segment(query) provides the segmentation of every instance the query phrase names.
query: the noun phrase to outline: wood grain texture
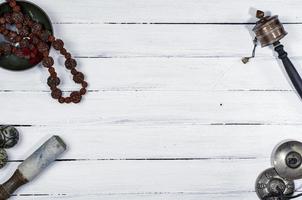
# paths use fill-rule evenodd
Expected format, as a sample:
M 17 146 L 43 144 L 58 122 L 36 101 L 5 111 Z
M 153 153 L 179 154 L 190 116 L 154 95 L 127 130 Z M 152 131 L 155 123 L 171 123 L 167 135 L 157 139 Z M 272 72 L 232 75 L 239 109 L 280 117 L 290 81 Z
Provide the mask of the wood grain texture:
M 244 195 L 253 192 L 253 187 L 255 178 L 252 174 L 256 171 L 260 173 L 268 160 L 211 160 L 189 161 L 185 161 L 113 161 L 67 162 L 58 162 L 56 163 L 37 179 L 18 191 L 21 194 L 53 194 L 56 196 L 65 196 L 65 198 L 76 196 L 81 196 L 81 198 L 86 198 L 94 195 L 99 197 L 111 195 L 112 196 L 125 194 L 123 198 L 127 198 L 127 194 L 132 196 L 136 194 L 141 195 L 147 194 L 154 195 L 157 193 L 165 195 L 190 195 L 195 194 L 205 199 L 207 196 L 224 195 Z M 234 166 L 241 166 L 235 171 Z M 67 185 L 65 183 L 73 183 Z
M 101 58 L 140 57 L 187 57 L 191 58 L 218 57 L 243 57 L 251 54 L 253 45 L 252 41 L 255 36 L 250 33 L 254 25 L 219 25 L 214 25 L 208 24 L 202 25 L 174 24 L 170 25 L 160 24 L 144 25 L 146 24 L 56 24 L 54 28 L 57 37 L 64 38 L 67 48 L 71 50 L 77 57 L 92 58 L 96 57 Z M 298 57 L 301 53 L 302 43 L 297 41 L 302 41 L 302 24 L 289 24 L 284 27 L 290 33 L 282 41 L 291 57 Z M 268 57 L 273 58 L 273 53 L 270 48 L 257 48 L 257 57 Z
M 57 125 L 96 124 L 100 125 L 105 124 L 140 124 L 145 125 L 168 124 L 234 124 L 238 123 L 275 124 L 301 124 L 302 108 L 299 107 L 300 100 L 294 92 L 261 92 L 255 91 L 245 92 L 237 91 L 231 92 L 220 91 L 214 92 L 176 91 L 166 92 L 157 91 L 139 92 L 134 91 L 118 92 L 104 92 L 90 93 L 84 100 L 90 103 L 78 105 L 64 106 L 56 103 L 49 97 L 49 93 L 24 92 L 2 93 L 0 101 L 3 107 L 2 112 L 6 112 L 5 122 L 10 124 L 39 125 Z M 250 99 L 254 99 L 252 103 Z M 79 115 L 79 108 L 81 111 Z
M 287 0 L 235 0 L 229 1 L 213 0 L 209 1 L 203 0 L 155 0 L 151 1 L 147 0 L 123 0 L 122 2 L 118 0 L 90 0 L 86 1 L 78 0 L 56 0 L 50 1 L 32 0 L 43 8 L 47 10 L 53 21 L 57 23 L 144 23 L 239 23 L 254 22 L 255 9 L 261 9 L 265 11 L 270 11 L 274 14 L 279 14 L 284 22 L 296 23 L 297 22 L 302 22 L 302 16 L 301 12 L 302 7 L 299 0 L 291 0 L 289 4 Z
M 256 125 L 249 124 L 235 125 L 211 125 L 183 124 L 179 125 L 175 124 L 163 125 L 165 124 L 149 125 L 138 125 L 130 124 L 96 125 L 44 126 L 20 127 L 21 137 L 19 144 L 14 148 L 10 150 L 10 160 L 15 162 L 24 159 L 34 151 L 36 146 L 43 143 L 48 138 L 50 134 L 58 134 L 65 140 L 69 147 L 67 152 L 59 159 L 64 160 L 81 160 L 85 161 L 94 160 L 168 160 L 214 160 L 266 159 L 270 159 L 270 153 L 276 144 L 283 140 L 290 139 L 301 139 L 301 126 L 291 125 Z M 235 142 L 233 138 L 237 138 Z
M 50 97 L 49 90 L 45 83 L 49 74 L 41 66 L 22 72 L 12 72 L 0 69 L 0 98 L 1 112 L 0 123 L 17 125 L 21 133 L 20 143 L 9 151 L 10 164 L 0 174 L 2 182 L 10 176 L 20 162 L 29 155 L 52 134 L 58 134 L 65 140 L 69 148 L 61 158 L 36 180 L 18 191 L 12 199 L 82 199 L 151 200 L 218 200 L 257 199 L 254 190 L 254 182 L 259 173 L 270 166 L 269 158 L 273 147 L 282 140 L 289 139 L 301 140 L 301 101 L 293 89 L 283 69 L 270 48 L 257 49 L 257 57 L 245 66 L 241 62 L 241 57 L 249 55 L 252 49 L 252 33 L 255 8 L 269 10 L 274 14 L 279 14 L 289 34 L 282 42 L 301 73 L 302 37 L 302 3 L 297 0 L 288 1 L 282 0 L 234 0 L 230 1 L 212 0 L 122 0 L 52 0 L 32 1 L 45 9 L 53 21 L 56 36 L 64 40 L 67 48 L 76 56 L 80 68 L 87 76 L 89 83 L 89 93 L 81 105 L 57 105 Z M 63 59 L 55 55 L 56 65 L 66 92 L 76 88 L 62 67 Z
M 239 57 L 233 58 L 112 58 L 108 59 L 90 58 L 85 58 L 77 59 L 80 68 L 86 75 L 89 81 L 89 90 L 95 92 L 122 91 L 195 91 L 200 93 L 206 91 L 240 91 L 245 92 L 249 91 L 268 92 L 281 92 L 292 93 L 293 89 L 282 66 L 274 58 L 257 58 L 246 65 L 243 65 Z M 1 88 L 0 92 L 49 92 L 49 87 L 45 84 L 49 75 L 45 69 L 40 66 L 27 71 L 17 73 L 2 69 L 0 69 Z M 71 76 L 65 70 L 58 66 L 59 77 L 62 81 L 62 88 L 67 91 L 77 88 L 72 82 Z M 297 66 L 302 65 L 302 59 L 291 59 Z M 62 59 L 57 59 L 58 63 L 62 63 Z
M 179 192 L 181 193 L 172 194 L 168 193 L 142 194 L 136 194 L 138 193 L 130 194 L 107 194 L 99 195 L 95 194 L 79 195 L 59 195 L 61 194 L 55 195 L 34 195 L 26 194 L 18 196 L 18 198 L 11 198 L 14 199 L 20 199 L 24 200 L 31 199 L 66 199 L 70 199 L 70 198 L 78 200 L 79 199 L 100 200 L 98 199 L 110 200 L 114 198 L 115 199 L 122 199 L 145 200 L 164 200 L 162 199 L 169 200 L 183 200 L 181 199 L 194 200 L 206 199 L 215 200 L 231 200 L 242 199 L 243 195 L 245 199 L 250 200 L 255 200 L 255 198 L 257 198 L 253 192 L 244 193 L 244 192 L 236 194 L 208 194 L 188 193 L 190 194 Z

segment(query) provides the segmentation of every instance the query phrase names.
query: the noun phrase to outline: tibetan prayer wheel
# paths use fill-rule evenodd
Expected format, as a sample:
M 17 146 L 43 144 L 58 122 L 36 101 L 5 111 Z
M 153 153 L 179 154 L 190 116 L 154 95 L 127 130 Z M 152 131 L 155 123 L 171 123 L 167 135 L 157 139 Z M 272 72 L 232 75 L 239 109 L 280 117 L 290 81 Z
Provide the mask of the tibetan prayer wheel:
M 277 15 L 273 16 L 264 16 L 264 12 L 258 10 L 256 16 L 259 20 L 256 24 L 256 25 L 253 29 L 257 39 L 260 43 L 262 47 L 263 47 L 274 44 L 275 43 L 282 39 L 283 37 L 287 35 L 287 33 L 284 28 L 282 24 L 279 20 Z
M 282 62 L 287 73 L 293 85 L 302 100 L 302 80 L 299 74 L 289 58 L 287 53 L 284 49 L 284 46 L 280 44 L 280 40 L 286 36 L 287 34 L 282 24 L 279 20 L 277 15 L 273 16 L 265 16 L 263 11 L 258 10 L 255 16 L 259 19 L 256 23 L 255 27 L 252 29 L 255 34 L 254 45 L 252 56 L 242 58 L 242 61 L 245 65 L 251 58 L 255 57 L 255 51 L 257 46 L 258 40 L 263 48 L 270 45 L 274 45 L 274 50 L 278 53 L 278 57 Z

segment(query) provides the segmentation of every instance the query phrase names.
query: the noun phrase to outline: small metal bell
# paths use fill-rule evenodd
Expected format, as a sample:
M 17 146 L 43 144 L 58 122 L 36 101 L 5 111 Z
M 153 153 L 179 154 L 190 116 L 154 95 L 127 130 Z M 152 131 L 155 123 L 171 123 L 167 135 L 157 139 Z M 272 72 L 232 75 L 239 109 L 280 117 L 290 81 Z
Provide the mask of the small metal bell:
M 17 144 L 19 140 L 19 133 L 18 131 L 15 127 L 11 126 L 1 126 L 0 129 L 0 148 L 10 148 Z
M 284 179 L 280 176 L 279 175 L 274 168 L 269 168 L 261 173 L 258 177 L 256 181 L 256 185 L 255 185 L 257 196 L 262 200 L 277 200 L 281 199 L 278 197 L 283 196 L 290 196 L 294 193 L 295 189 L 295 185 L 293 181 Z
M 277 173 L 282 177 L 286 179 L 291 180 L 301 179 L 302 177 L 302 143 L 297 141 L 288 141 L 283 143 L 282 143 L 276 147 L 272 154 L 271 160 L 273 165 L 276 170 Z
M 8 160 L 8 156 L 5 150 L 6 149 L 0 149 L 0 170 L 2 168 L 7 164 Z

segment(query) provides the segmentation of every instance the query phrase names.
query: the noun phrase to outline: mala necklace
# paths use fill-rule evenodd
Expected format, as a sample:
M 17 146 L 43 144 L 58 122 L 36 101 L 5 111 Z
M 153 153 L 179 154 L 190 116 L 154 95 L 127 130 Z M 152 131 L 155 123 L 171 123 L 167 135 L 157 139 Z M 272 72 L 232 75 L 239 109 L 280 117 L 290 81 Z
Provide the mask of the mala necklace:
M 0 33 L 4 36 L 7 41 L 0 46 L 0 55 L 9 55 L 13 54 L 21 58 L 27 59 L 30 64 L 38 64 L 42 59 L 42 65 L 47 68 L 50 75 L 47 81 L 47 83 L 50 88 L 52 98 L 56 99 L 60 103 L 79 103 L 87 91 L 86 89 L 88 85 L 84 78 L 84 74 L 76 69 L 77 64 L 76 60 L 72 58 L 71 54 L 64 48 L 64 43 L 61 39 L 57 39 L 46 30 L 45 30 L 41 24 L 32 20 L 30 16 L 23 14 L 19 5 L 15 0 L 6 0 L 9 5 L 12 9 L 12 12 L 6 13 L 0 17 Z M 58 77 L 54 67 L 54 60 L 50 55 L 50 45 L 66 58 L 65 67 L 70 71 L 73 76 L 73 81 L 76 83 L 81 85 L 81 89 L 78 91 L 74 91 L 67 97 L 63 97 L 63 92 L 58 87 L 60 80 Z M 16 26 L 17 32 L 7 28 L 12 25 Z

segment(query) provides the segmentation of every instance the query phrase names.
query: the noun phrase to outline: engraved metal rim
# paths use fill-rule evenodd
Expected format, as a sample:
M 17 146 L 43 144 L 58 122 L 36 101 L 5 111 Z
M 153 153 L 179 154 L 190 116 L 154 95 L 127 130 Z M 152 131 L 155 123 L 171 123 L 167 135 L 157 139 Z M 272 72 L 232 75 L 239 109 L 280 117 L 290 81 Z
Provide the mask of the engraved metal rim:
M 287 180 L 278 175 L 278 174 L 274 168 L 270 168 L 265 170 L 257 177 L 255 184 L 255 190 L 258 197 L 262 200 L 275 200 L 276 197 L 273 197 L 269 198 L 272 193 L 271 192 L 271 188 L 269 188 L 269 185 L 271 181 L 276 181 L 274 180 L 281 181 L 284 185 L 284 189 L 283 194 L 289 196 L 293 194 L 295 189 L 295 185 L 293 181 L 289 180 Z
M 278 15 L 275 15 L 270 17 L 268 16 L 264 17 L 266 18 L 265 21 L 260 21 L 264 19 L 260 19 L 260 20 L 256 22 L 256 24 L 252 30 L 255 31 L 259 30 L 260 29 L 265 26 L 269 25 L 275 21 L 275 20 L 279 20 L 278 17 Z
M 290 141 L 286 141 L 276 146 L 272 154 L 271 159 L 272 165 L 275 167 L 276 171 L 280 176 L 289 180 L 294 180 L 302 178 L 302 165 L 300 165 L 296 168 L 292 168 L 287 165 L 287 163 L 286 159 L 289 153 L 295 152 L 301 155 L 302 155 L 302 143 L 297 141 L 292 140 Z
M 261 47 L 265 47 L 271 45 L 280 40 L 284 38 L 288 33 L 286 31 L 284 34 L 280 34 L 278 37 L 274 38 L 275 39 L 268 42 L 260 42 L 266 37 L 268 37 L 266 36 L 270 34 L 268 34 L 262 37 L 261 36 L 257 36 L 257 37 L 261 44 Z M 281 30 L 280 28 L 277 29 Z

